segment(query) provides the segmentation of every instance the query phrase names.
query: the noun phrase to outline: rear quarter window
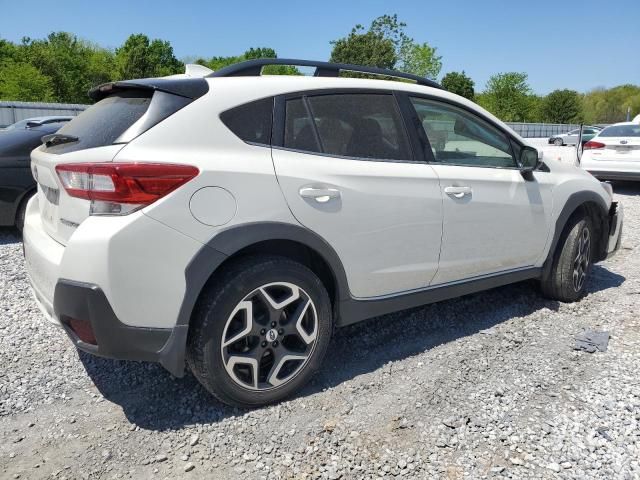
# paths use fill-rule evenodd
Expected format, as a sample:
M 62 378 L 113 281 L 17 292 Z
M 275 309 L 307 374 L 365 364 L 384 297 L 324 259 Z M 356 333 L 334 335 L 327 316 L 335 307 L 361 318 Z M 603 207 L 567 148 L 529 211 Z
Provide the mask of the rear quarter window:
M 220 116 L 223 123 L 238 137 L 244 141 L 250 143 L 264 145 L 270 145 L 271 141 L 272 120 L 274 99 L 270 97 L 245 104 L 223 112 Z

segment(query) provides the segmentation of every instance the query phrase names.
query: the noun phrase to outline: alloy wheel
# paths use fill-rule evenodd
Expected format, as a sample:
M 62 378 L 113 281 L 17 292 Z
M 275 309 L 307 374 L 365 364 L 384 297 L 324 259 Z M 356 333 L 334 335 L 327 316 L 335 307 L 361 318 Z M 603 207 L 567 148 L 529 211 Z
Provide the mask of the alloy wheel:
M 573 286 L 575 291 L 579 292 L 582 288 L 584 284 L 590 262 L 591 251 L 590 232 L 588 228 L 584 227 L 581 232 L 578 241 L 578 250 L 573 263 Z
M 318 317 L 316 308 L 310 296 L 299 286 L 286 282 L 276 282 L 263 285 L 245 296 L 236 306 L 227 319 L 223 332 L 221 343 L 222 360 L 226 370 L 235 383 L 244 388 L 252 390 L 268 390 L 288 383 L 303 369 L 314 350 L 318 331 Z

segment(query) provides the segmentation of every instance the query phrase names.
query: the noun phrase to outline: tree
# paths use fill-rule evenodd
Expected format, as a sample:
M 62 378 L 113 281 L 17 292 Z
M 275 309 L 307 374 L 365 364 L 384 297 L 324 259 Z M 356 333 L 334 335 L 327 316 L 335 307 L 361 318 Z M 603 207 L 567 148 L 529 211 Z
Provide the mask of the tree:
M 584 95 L 583 100 L 584 121 L 589 124 L 606 123 L 613 123 L 626 120 L 627 109 L 631 107 L 631 118 L 640 113 L 640 86 L 628 85 L 622 85 L 609 89 L 596 89 Z
M 51 79 L 51 83 L 56 100 L 61 102 L 84 103 L 89 101 L 87 92 L 93 85 L 88 75 L 90 58 L 93 53 L 93 49 L 91 45 L 79 39 L 75 35 L 65 32 L 52 32 L 45 40 L 33 40 L 29 38 L 24 38 L 20 47 L 20 51 L 25 61 L 35 67 L 43 74 Z
M 346 38 L 342 38 L 331 42 L 333 46 L 330 59 L 330 62 L 355 64 L 389 69 L 393 68 L 397 60 L 395 48 L 393 41 L 382 34 L 371 31 L 365 31 L 361 25 L 357 25 Z
M 0 65 L 0 100 L 28 101 L 34 101 L 45 102 L 54 100 L 54 94 L 51 79 L 43 74 L 35 67 L 27 63 L 18 63 L 11 61 L 6 61 Z
M 474 90 L 474 82 L 470 77 L 466 75 L 464 71 L 460 72 L 454 72 L 456 71 L 447 73 L 442 79 L 441 82 L 442 87 L 448 91 L 466 98 L 470 100 L 474 100 L 475 93 Z
M 431 46 L 427 43 L 417 43 L 405 33 L 406 23 L 398 21 L 397 15 L 383 15 L 373 20 L 367 31 L 362 25 L 356 25 L 347 37 L 332 41 L 333 48 L 330 61 L 334 62 L 349 63 L 397 70 L 429 78 L 436 78 L 442 67 L 441 56 L 438 56 L 436 48 Z
M 131 34 L 120 48 L 116 49 L 115 62 L 117 72 L 116 76 L 120 79 L 130 79 L 165 76 L 184 72 L 184 65 L 174 56 L 173 49 L 169 42 L 158 39 L 150 40 L 145 34 Z
M 252 59 L 269 58 L 278 58 L 274 49 L 266 47 L 253 48 L 253 47 L 238 56 L 218 57 L 212 57 L 209 61 L 199 58 L 195 62 L 210 68 L 215 71 L 232 64 Z M 264 68 L 263 73 L 269 75 L 300 75 L 301 73 L 296 67 L 285 65 L 271 65 Z
M 581 121 L 583 116 L 582 109 L 582 100 L 580 95 L 576 91 L 567 89 L 555 90 L 547 95 L 542 101 L 540 107 L 540 114 L 544 122 L 555 123 L 576 123 Z
M 431 46 L 426 42 L 422 44 L 413 44 L 407 47 L 401 54 L 401 65 L 398 67 L 401 71 L 432 79 L 437 77 L 442 67 L 441 56 L 436 55 L 436 48 Z
M 530 116 L 530 101 L 531 90 L 527 82 L 527 74 L 516 72 L 509 72 L 491 76 L 482 95 L 478 97 L 478 102 L 485 108 L 504 121 L 519 122 L 527 121 Z

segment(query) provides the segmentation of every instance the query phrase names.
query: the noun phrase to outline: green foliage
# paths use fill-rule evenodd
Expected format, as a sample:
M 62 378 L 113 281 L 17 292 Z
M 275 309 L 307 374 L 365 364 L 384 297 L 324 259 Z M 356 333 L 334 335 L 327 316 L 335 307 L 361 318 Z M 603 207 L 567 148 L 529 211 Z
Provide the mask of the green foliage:
M 53 101 L 54 95 L 51 79 L 43 74 L 35 67 L 27 63 L 17 63 L 10 60 L 5 60 L 0 66 L 0 99 L 8 99 L 20 101 Z
M 470 100 L 474 100 L 475 93 L 474 90 L 474 81 L 462 71 L 463 72 L 449 72 L 442 78 L 441 83 L 442 87 L 448 91 L 466 98 Z
M 251 48 L 239 56 L 217 57 L 213 57 L 209 60 L 199 59 L 195 62 L 210 68 L 215 71 L 230 65 L 240 62 L 248 60 L 264 58 L 278 58 L 275 50 L 271 48 L 259 47 L 257 48 Z M 270 75 L 301 75 L 300 71 L 295 66 L 279 65 L 266 66 L 263 70 L 263 74 Z
M 377 33 L 372 31 L 365 31 L 361 25 L 356 25 L 348 36 L 331 42 L 333 46 L 330 59 L 331 62 L 355 64 L 383 68 L 393 68 L 397 60 L 394 44 L 390 39 L 384 37 L 381 33 Z
M 50 79 L 55 99 L 61 102 L 78 103 L 86 103 L 89 99 L 86 92 L 94 85 L 91 77 L 97 75 L 101 77 L 112 75 L 110 71 L 98 74 L 91 65 L 94 53 L 101 50 L 69 33 L 65 32 L 53 32 L 45 39 L 41 40 L 23 39 L 22 45 L 18 47 L 22 58 Z
M 540 107 L 540 114 L 544 122 L 551 123 L 579 123 L 582 119 L 582 99 L 577 91 L 566 89 L 561 90 L 555 90 L 547 95 L 542 101 Z
M 583 102 L 584 119 L 586 123 L 592 124 L 599 123 L 612 123 L 626 121 L 627 108 L 631 107 L 631 118 L 640 113 L 640 86 L 630 85 L 623 85 L 606 90 L 602 89 L 593 90 L 584 95 Z
M 118 78 L 123 78 L 130 79 L 165 76 L 184 72 L 184 65 L 173 55 L 173 49 L 168 41 L 158 39 L 150 40 L 145 34 L 134 34 L 129 36 L 122 47 L 116 49 L 115 56 L 115 63 Z
M 397 15 L 383 15 L 373 20 L 368 30 L 361 25 L 356 25 L 348 36 L 332 41 L 333 48 L 330 61 L 334 62 L 347 63 L 398 70 L 429 78 L 436 78 L 442 67 L 441 56 L 438 56 L 436 48 L 431 46 L 427 43 L 417 43 L 405 33 L 406 24 L 398 21 Z
M 401 71 L 432 79 L 437 77 L 442 67 L 441 56 L 436 55 L 436 48 L 430 46 L 427 42 L 420 44 L 413 44 L 407 47 L 401 54 Z
M 487 83 L 486 88 L 482 95 L 478 96 L 478 103 L 491 112 L 503 121 L 518 122 L 523 122 L 528 121 L 531 116 L 531 90 L 527 82 L 527 74 L 518 72 L 509 72 L 492 76 Z

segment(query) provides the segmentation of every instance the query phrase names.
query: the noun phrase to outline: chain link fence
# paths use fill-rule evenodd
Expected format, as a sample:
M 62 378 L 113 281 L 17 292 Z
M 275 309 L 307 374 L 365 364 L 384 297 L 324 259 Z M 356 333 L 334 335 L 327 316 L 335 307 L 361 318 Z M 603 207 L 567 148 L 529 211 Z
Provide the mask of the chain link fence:
M 547 138 L 556 135 L 563 134 L 580 127 L 580 124 L 559 124 L 539 123 L 507 122 L 506 123 L 523 138 Z

